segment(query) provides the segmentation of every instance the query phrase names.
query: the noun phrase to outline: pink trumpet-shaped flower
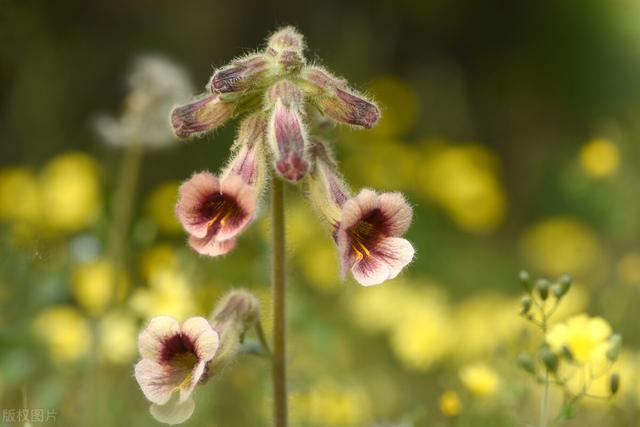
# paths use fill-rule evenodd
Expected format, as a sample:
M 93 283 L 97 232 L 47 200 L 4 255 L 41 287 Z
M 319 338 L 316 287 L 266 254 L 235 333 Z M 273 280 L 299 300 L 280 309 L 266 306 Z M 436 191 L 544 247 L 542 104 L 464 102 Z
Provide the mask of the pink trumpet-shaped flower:
M 412 210 L 401 193 L 387 193 L 379 194 L 365 188 L 355 197 L 345 202 L 342 209 L 342 217 L 335 235 L 340 255 L 343 276 L 349 268 L 355 279 L 361 284 L 365 286 L 375 285 L 397 276 L 400 272 L 413 258 L 415 252 L 412 244 L 402 237 L 408 229 L 412 220 Z
M 268 133 L 270 145 L 275 159 L 275 167 L 278 173 L 286 179 L 292 182 L 298 182 L 308 171 L 310 166 L 307 157 L 307 135 L 300 114 L 300 107 L 302 100 L 302 93 L 293 83 L 283 80 L 273 86 L 269 95 L 274 104 L 272 116 L 269 125 Z
M 180 199 L 176 207 L 177 217 L 185 229 L 190 234 L 189 243 L 193 249 L 202 254 L 212 256 L 224 255 L 235 246 L 235 238 L 253 219 L 255 215 L 257 199 L 256 188 L 243 180 L 241 176 L 233 173 L 229 174 L 220 181 L 216 176 L 208 172 L 202 172 L 196 174 L 179 188 Z
M 223 100 L 216 94 L 211 94 L 197 99 L 190 103 L 176 107 L 172 110 L 170 119 L 173 130 L 175 134 L 178 138 L 185 138 L 199 136 L 220 126 L 234 116 L 236 107 L 234 103 L 228 102 Z
M 150 412 L 159 421 L 170 424 L 179 424 L 190 417 L 194 409 L 194 403 L 191 396 L 196 386 L 208 378 L 208 366 L 218 351 L 219 347 L 219 336 L 206 319 L 199 317 L 188 318 L 181 327 L 177 320 L 167 316 L 153 318 L 146 328 L 139 335 L 139 351 L 142 359 L 135 365 L 135 377 L 145 396 L 152 404 Z

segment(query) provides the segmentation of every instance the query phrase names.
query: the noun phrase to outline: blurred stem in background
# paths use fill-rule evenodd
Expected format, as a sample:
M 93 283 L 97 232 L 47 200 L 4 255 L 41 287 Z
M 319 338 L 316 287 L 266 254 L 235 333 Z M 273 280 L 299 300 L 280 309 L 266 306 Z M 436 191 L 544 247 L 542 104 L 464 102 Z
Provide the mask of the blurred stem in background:
M 118 279 L 126 257 L 127 236 L 133 213 L 133 205 L 139 178 L 143 149 L 143 145 L 135 142 L 126 145 L 119 170 L 119 174 L 113 201 L 113 209 L 107 237 L 107 254 L 112 264 L 112 286 L 111 305 L 116 301 L 118 289 Z
M 285 271 L 284 192 L 282 180 L 274 176 L 272 180 L 272 236 L 273 240 L 272 277 L 273 319 L 273 330 L 272 379 L 274 398 L 274 427 L 287 427 L 287 396 L 286 373 L 286 328 Z

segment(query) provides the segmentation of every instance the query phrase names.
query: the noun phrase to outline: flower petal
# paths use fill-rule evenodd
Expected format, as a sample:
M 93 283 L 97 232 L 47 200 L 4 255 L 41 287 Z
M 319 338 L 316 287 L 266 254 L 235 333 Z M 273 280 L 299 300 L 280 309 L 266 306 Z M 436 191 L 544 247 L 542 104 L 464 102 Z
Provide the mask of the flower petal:
M 351 269 L 353 275 L 356 281 L 364 286 L 368 286 L 377 285 L 382 283 L 389 278 L 390 272 L 389 264 L 383 260 L 374 256 L 366 256 L 355 263 Z
M 190 246 L 200 254 L 214 257 L 217 256 L 224 255 L 229 252 L 235 247 L 236 239 L 234 238 L 222 241 L 216 240 L 215 238 L 211 237 L 198 238 L 194 236 L 190 236 L 188 242 Z
M 216 331 L 213 330 L 207 319 L 200 317 L 192 317 L 184 321 L 182 328 L 182 333 L 188 337 L 194 345 L 197 356 L 200 361 L 209 362 L 215 355 L 219 346 L 219 337 Z
M 191 398 L 189 398 L 183 402 L 181 402 L 177 399 L 173 399 L 169 402 L 163 405 L 154 404 L 150 406 L 150 413 L 157 421 L 171 425 L 181 424 L 190 418 L 194 411 L 195 407 L 195 401 Z
M 187 232 L 197 237 L 202 238 L 206 236 L 208 230 L 210 218 L 203 214 L 203 205 L 214 195 L 220 193 L 220 182 L 216 176 L 208 172 L 201 172 L 193 175 L 188 181 L 181 185 L 179 190 L 180 198 L 176 208 L 176 214 L 179 220 Z
M 168 367 L 150 359 L 143 359 L 135 365 L 135 377 L 145 397 L 150 401 L 157 404 L 162 405 L 169 401 L 173 392 L 179 385 L 183 379 L 181 373 L 175 371 Z
M 378 195 L 374 191 L 367 189 L 362 189 L 357 196 L 345 202 L 342 213 L 342 217 L 340 227 L 346 230 L 360 221 L 364 215 L 374 209 L 378 206 Z
M 411 262 L 415 253 L 415 250 L 410 242 L 405 239 L 396 237 L 391 237 L 383 240 L 375 249 L 375 255 L 385 261 L 389 268 L 389 275 L 387 280 L 395 278 L 402 270 L 405 266 Z
M 180 326 L 177 320 L 168 316 L 159 316 L 153 318 L 146 327 L 139 335 L 138 342 L 138 346 L 140 354 L 143 359 L 150 359 L 159 362 L 161 357 L 163 343 L 169 338 L 180 333 Z
M 393 192 L 391 193 L 383 193 L 378 198 L 379 207 L 385 219 L 385 234 L 389 236 L 401 236 L 405 234 L 411 224 L 413 211 L 402 194 L 398 192 Z

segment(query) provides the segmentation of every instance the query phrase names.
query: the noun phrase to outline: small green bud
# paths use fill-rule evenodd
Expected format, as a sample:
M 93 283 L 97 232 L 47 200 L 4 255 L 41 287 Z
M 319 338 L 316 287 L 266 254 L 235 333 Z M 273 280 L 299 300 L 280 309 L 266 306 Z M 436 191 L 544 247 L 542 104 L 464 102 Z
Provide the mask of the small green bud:
M 534 374 L 536 373 L 536 368 L 533 360 L 529 354 L 525 352 L 522 352 L 518 354 L 517 358 L 517 362 L 520 367 L 527 372 Z
M 564 297 L 569 290 L 572 282 L 572 277 L 567 273 L 565 273 L 559 277 L 558 283 L 553 286 L 552 291 L 554 295 L 558 300 Z
M 567 347 L 566 345 L 562 347 L 562 356 L 566 359 L 570 361 L 574 361 L 574 358 L 572 353 L 568 346 Z
M 528 296 L 524 296 L 521 300 L 521 314 L 524 315 L 528 313 L 531 307 L 532 303 L 532 299 Z
M 610 347 L 606 353 L 607 359 L 613 362 L 618 358 L 621 349 L 622 343 L 622 339 L 621 335 L 617 334 L 613 334 L 609 339 Z
M 559 364 L 559 360 L 557 356 L 547 347 L 543 347 L 540 352 L 540 356 L 543 362 L 547 369 L 551 372 L 556 372 Z
M 521 270 L 518 275 L 519 280 L 521 283 L 524 289 L 527 293 L 531 293 L 533 289 L 533 287 L 529 273 L 525 270 Z
M 614 373 L 610 376 L 609 383 L 609 384 L 611 396 L 613 396 L 618 392 L 620 384 L 620 377 L 618 373 Z
M 536 283 L 536 289 L 538 292 L 540 297 L 544 302 L 548 297 L 550 285 L 549 281 L 545 279 L 539 279 Z

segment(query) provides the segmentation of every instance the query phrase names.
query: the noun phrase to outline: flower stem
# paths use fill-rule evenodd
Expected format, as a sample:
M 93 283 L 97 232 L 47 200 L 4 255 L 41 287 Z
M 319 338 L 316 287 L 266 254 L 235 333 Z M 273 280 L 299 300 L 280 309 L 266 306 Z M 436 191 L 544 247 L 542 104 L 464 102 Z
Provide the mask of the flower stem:
M 543 390 L 543 396 L 541 401 L 540 420 L 540 427 L 548 427 L 548 404 L 549 382 L 549 370 L 545 367 L 544 383 Z
M 132 143 L 126 146 L 121 162 L 118 179 L 113 200 L 112 214 L 107 237 L 107 254 L 112 266 L 112 285 L 111 304 L 116 303 L 120 273 L 126 258 L 126 249 L 127 235 L 130 225 L 133 212 L 133 206 L 139 177 L 143 148 L 141 144 Z
M 540 419 L 540 427 L 548 427 L 548 405 L 549 383 L 549 369 L 545 364 L 544 371 L 544 376 L 543 395 L 541 400 Z M 548 315 L 544 308 L 544 302 L 541 311 L 542 320 L 541 325 L 541 329 L 543 336 L 543 340 L 547 341 L 546 340 L 547 327 Z
M 272 233 L 273 243 L 272 276 L 273 324 L 272 380 L 274 397 L 274 427 L 287 427 L 287 395 L 286 372 L 286 315 L 285 270 L 284 195 L 283 182 L 275 176 L 272 181 Z

